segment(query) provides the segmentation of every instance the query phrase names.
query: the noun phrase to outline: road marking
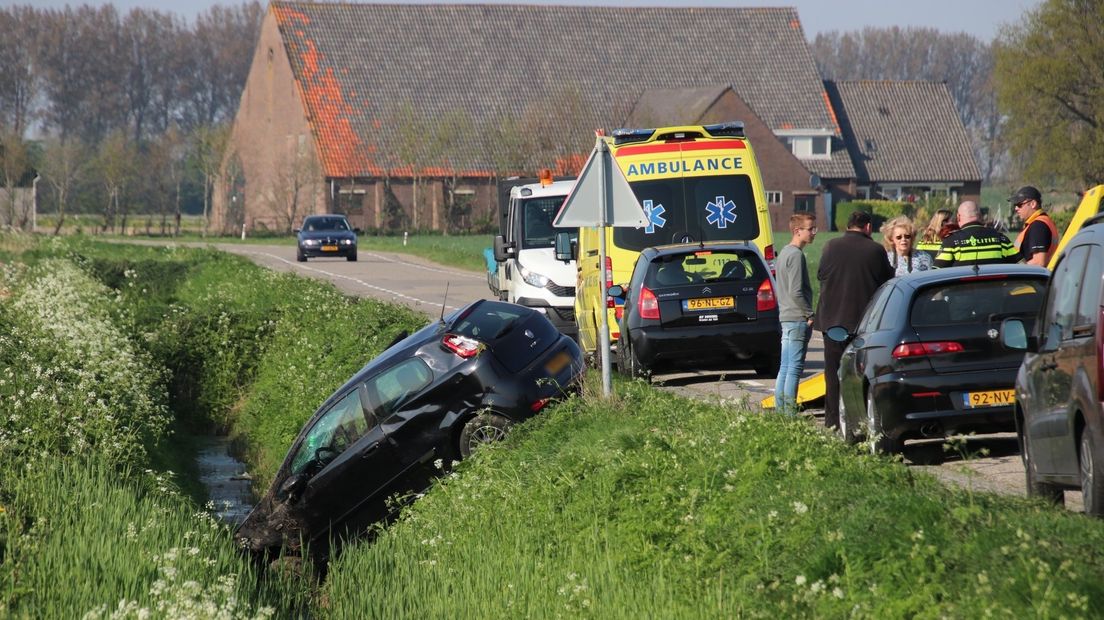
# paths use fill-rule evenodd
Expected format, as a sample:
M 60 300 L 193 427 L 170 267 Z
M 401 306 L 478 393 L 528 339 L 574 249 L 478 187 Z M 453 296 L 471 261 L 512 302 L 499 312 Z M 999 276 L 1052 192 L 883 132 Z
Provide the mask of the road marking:
M 294 268 L 317 273 L 330 278 L 338 278 L 353 282 L 370 289 L 388 294 L 398 298 L 430 306 L 437 306 L 438 302 L 424 300 L 396 291 L 368 283 L 358 278 L 337 274 L 300 264 L 286 259 L 280 256 L 265 252 L 251 252 L 247 251 L 246 253 L 268 257 L 284 263 Z M 445 304 L 445 308 L 452 310 L 458 309 L 458 307 Z M 439 270 L 442 273 L 448 273 L 447 271 Z M 401 261 L 392 261 L 406 264 Z
M 482 278 L 469 272 L 463 272 L 443 269 L 422 265 L 415 263 L 399 260 L 369 252 L 358 252 L 363 256 L 369 256 L 380 260 L 384 262 L 390 262 L 402 264 L 411 267 L 431 272 L 457 276 L 477 280 L 481 280 Z

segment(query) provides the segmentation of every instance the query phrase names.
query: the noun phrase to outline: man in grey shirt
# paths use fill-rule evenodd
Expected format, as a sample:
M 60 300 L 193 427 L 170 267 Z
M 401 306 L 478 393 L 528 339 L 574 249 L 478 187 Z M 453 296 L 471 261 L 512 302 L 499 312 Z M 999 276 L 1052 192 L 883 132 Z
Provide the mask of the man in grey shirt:
M 776 280 L 778 289 L 776 293 L 782 334 L 780 364 L 775 385 L 775 405 L 777 411 L 796 416 L 796 399 L 797 387 L 804 369 L 806 355 L 811 334 L 813 321 L 812 290 L 803 248 L 814 240 L 817 232 L 814 215 L 808 213 L 796 213 L 790 217 L 792 240 L 780 250 L 776 258 Z

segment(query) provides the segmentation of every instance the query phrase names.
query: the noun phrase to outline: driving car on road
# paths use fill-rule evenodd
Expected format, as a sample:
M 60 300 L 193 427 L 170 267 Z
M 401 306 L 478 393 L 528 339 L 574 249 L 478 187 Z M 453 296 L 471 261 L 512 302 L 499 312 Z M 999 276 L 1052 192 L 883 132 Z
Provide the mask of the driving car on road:
M 1045 304 L 1033 329 L 1029 322 L 1010 318 L 1002 327 L 1002 341 L 1015 350 L 1026 353 L 1015 383 L 1016 396 L 1015 419 L 1025 469 L 1028 493 L 1060 503 L 1066 488 L 1081 489 L 1085 514 L 1104 517 L 1104 348 L 1104 216 L 1097 216 L 1072 238 L 1056 263 Z
M 336 214 L 312 215 L 304 218 L 302 227 L 294 230 L 297 234 L 297 261 L 304 262 L 310 257 L 329 256 L 345 257 L 350 262 L 357 262 L 357 234 L 361 231 L 352 227 L 344 215 Z
M 659 366 L 753 368 L 761 374 L 772 375 L 778 371 L 780 352 L 780 326 L 772 279 L 768 266 L 754 244 L 735 241 L 669 245 L 644 249 L 639 256 L 627 287 L 615 286 L 609 292 L 613 298 L 626 298 L 620 320 L 620 337 L 617 343 L 618 368 L 626 374 L 642 377 Z
M 878 289 L 853 334 L 841 327 L 830 328 L 826 336 L 847 345 L 840 363 L 840 434 L 851 444 L 866 436 L 874 450 L 891 453 L 900 451 L 906 439 L 939 438 L 968 432 L 1013 432 L 1013 383 L 1024 353 L 1001 346 L 998 331 L 1004 318 L 1016 318 L 1031 326 L 1045 296 L 1049 273 L 1045 268 L 1020 265 L 988 265 L 923 271 L 892 279 Z
M 538 311 L 514 304 L 482 300 L 468 305 L 389 347 L 332 394 L 309 419 L 292 444 L 267 493 L 239 527 L 235 535 L 244 547 L 264 558 L 281 548 L 296 551 L 303 544 L 359 532 L 388 513 L 384 500 L 396 493 L 423 488 L 432 478 L 435 460 L 446 463 L 466 457 L 481 444 L 502 438 L 512 425 L 536 415 L 551 400 L 575 388 L 585 368 L 581 351 L 573 340 L 563 335 Z

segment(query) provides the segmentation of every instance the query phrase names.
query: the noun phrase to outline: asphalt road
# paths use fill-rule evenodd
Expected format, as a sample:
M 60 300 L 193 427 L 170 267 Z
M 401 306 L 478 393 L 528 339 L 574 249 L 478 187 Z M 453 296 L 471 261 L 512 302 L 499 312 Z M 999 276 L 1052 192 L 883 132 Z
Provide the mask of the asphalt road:
M 492 298 L 483 273 L 450 268 L 410 255 L 374 252 L 363 243 L 356 263 L 341 258 L 313 259 L 306 263 L 296 263 L 294 246 L 268 246 L 215 243 L 210 245 L 221 250 L 246 256 L 263 267 L 331 281 L 339 289 L 351 295 L 368 296 L 405 305 L 433 317 L 440 316 L 443 302 L 447 312 L 477 299 Z M 976 491 L 1025 496 L 1026 491 L 1023 467 L 1014 433 L 970 438 L 952 442 L 933 441 L 908 443 L 904 451 L 904 461 L 908 466 L 931 473 L 943 480 Z M 773 392 L 774 379 L 757 377 L 751 370 L 724 372 L 688 372 L 661 374 L 653 377 L 653 384 L 688 397 L 756 407 L 762 399 Z M 808 354 L 805 377 L 823 371 L 823 339 L 815 332 Z M 1073 510 L 1081 510 L 1080 492 L 1066 491 L 1066 506 Z M 808 409 L 818 424 L 822 423 L 823 409 Z

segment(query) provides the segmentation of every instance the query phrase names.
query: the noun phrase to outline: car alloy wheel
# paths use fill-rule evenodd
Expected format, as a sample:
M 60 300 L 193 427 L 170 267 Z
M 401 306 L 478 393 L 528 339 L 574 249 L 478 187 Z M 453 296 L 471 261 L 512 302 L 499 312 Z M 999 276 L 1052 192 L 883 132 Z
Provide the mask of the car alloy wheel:
M 1084 510 L 1085 514 L 1099 517 L 1104 515 L 1104 471 L 1101 471 L 1101 462 L 1099 456 L 1096 452 L 1090 429 L 1085 427 L 1082 432 L 1079 460 L 1080 464 L 1080 476 Z
M 466 423 L 461 433 L 459 445 L 462 458 L 468 458 L 480 446 L 502 440 L 514 423 L 501 415 L 486 413 L 474 417 Z
M 1032 452 L 1033 448 L 1025 429 L 1019 433 L 1021 457 L 1025 472 L 1026 489 L 1029 497 L 1037 497 L 1057 505 L 1065 504 L 1063 490 L 1056 485 L 1039 481 Z
M 890 438 L 885 434 L 881 422 L 872 394 L 868 394 L 866 403 L 867 405 L 867 426 L 868 432 L 866 437 L 872 454 L 894 454 L 901 451 L 900 442 Z

